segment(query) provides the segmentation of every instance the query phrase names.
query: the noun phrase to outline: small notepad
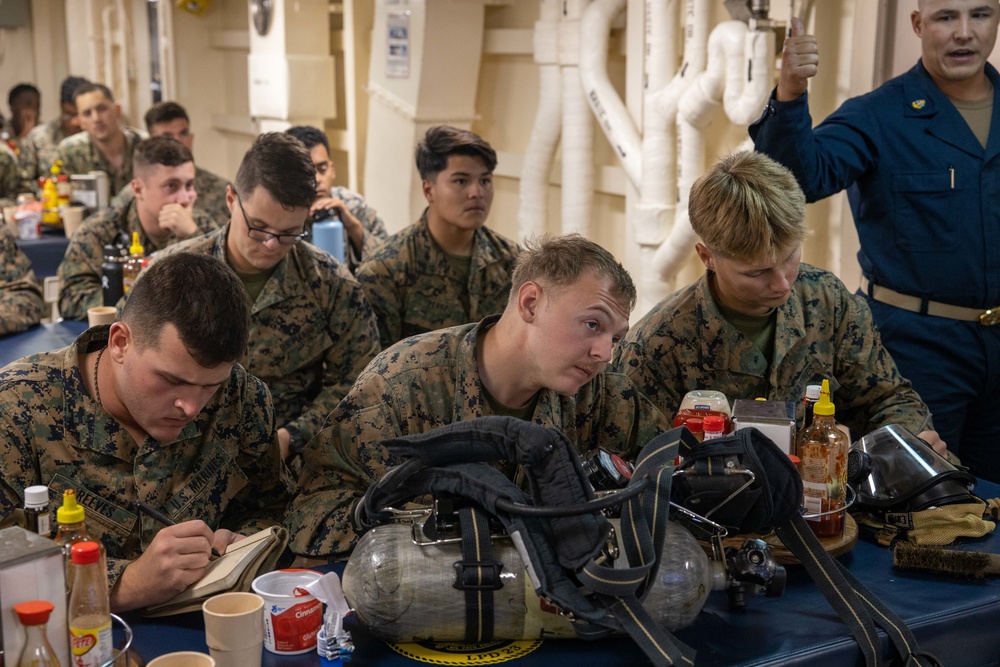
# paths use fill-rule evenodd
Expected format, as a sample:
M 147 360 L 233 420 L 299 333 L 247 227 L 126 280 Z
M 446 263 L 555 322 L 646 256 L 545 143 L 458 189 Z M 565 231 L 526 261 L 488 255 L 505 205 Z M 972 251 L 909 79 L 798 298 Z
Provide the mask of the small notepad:
M 274 568 L 288 541 L 287 531 L 275 525 L 229 545 L 222 556 L 209 564 L 202 578 L 170 600 L 147 608 L 142 615 L 149 617 L 165 616 L 199 610 L 206 599 L 221 592 L 240 591 L 249 591 L 253 580 L 259 574 L 270 571 Z

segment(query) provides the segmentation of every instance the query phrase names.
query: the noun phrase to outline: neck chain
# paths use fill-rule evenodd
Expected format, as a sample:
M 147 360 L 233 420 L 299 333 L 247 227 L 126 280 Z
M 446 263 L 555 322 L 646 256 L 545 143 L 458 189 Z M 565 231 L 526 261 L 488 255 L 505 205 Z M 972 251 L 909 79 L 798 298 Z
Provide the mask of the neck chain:
M 103 406 L 100 393 L 98 377 L 99 365 L 103 354 L 107 347 L 105 347 L 98 352 L 95 364 L 94 377 L 93 376 L 96 399 L 99 405 Z

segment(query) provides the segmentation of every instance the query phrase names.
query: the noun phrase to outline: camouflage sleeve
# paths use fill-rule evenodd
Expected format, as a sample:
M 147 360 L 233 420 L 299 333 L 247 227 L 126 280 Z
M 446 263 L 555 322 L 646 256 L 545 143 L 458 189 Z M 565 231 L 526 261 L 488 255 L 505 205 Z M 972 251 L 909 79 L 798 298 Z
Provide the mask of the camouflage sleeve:
M 130 182 L 117 192 L 112 198 L 109 203 L 110 207 L 120 208 L 128 205 L 134 197 L 134 195 Z
M 842 304 L 836 309 L 844 314 L 837 323 L 834 371 L 839 386 L 834 397 L 838 420 L 849 426 L 853 434 L 860 436 L 884 425 L 896 423 L 914 433 L 932 426 L 924 421 L 929 411 L 908 380 L 902 377 L 888 351 L 883 345 L 867 303 L 860 297 L 840 289 Z
M 675 346 L 670 350 L 660 349 L 650 349 L 649 341 L 637 339 L 625 342 L 621 345 L 613 368 L 626 375 L 644 395 L 654 400 L 656 405 L 665 413 L 672 416 L 678 409 L 684 393 L 683 386 L 679 379 L 680 370 L 675 367 L 676 355 L 671 354 L 679 348 Z M 692 354 L 688 359 L 697 359 L 698 355 Z
M 393 272 L 384 261 L 370 260 L 363 263 L 358 269 L 356 276 L 364 291 L 368 301 L 375 313 L 381 346 L 384 350 L 402 338 L 402 306 L 400 297 L 396 289 Z
M 36 472 L 39 468 L 37 461 L 30 444 L 29 431 L 33 417 L 23 405 L 18 410 L 18 402 L 13 390 L 0 388 L 0 431 L 5 435 L 0 441 L 0 527 L 8 527 L 14 525 L 26 526 L 23 511 L 23 488 L 42 482 Z
M 353 279 L 336 280 L 337 287 L 329 302 L 331 306 L 327 313 L 327 331 L 334 344 L 326 351 L 322 387 L 319 393 L 290 425 L 294 426 L 301 438 L 300 444 L 304 444 L 316 435 L 339 402 L 350 390 L 355 380 L 380 350 L 379 337 L 374 314 L 360 286 Z
M 221 226 L 217 219 L 204 210 L 193 209 L 193 216 L 197 229 L 189 238 L 193 238 L 207 233 L 213 231 Z
M 75 158 L 81 151 L 74 151 L 66 146 L 67 139 L 65 139 L 57 146 L 55 160 L 62 160 L 62 172 L 69 175 L 84 173 L 89 173 L 89 167 L 80 160 Z
M 225 509 L 220 526 L 242 535 L 250 535 L 267 527 L 281 524 L 290 499 L 289 490 L 286 486 L 277 438 L 274 412 L 269 391 L 264 383 L 249 374 L 245 374 L 246 382 L 239 408 L 241 415 L 239 422 L 240 454 L 237 462 L 248 480 L 246 485 Z
M 18 156 L 18 160 L 21 180 L 20 187 L 21 191 L 33 191 L 37 188 L 36 180 L 39 173 L 39 163 L 38 148 L 30 133 L 22 139 L 19 147 L 20 151 Z
M 17 246 L 15 240 L 8 230 L 4 229 L 0 231 L 0 256 L 3 262 L 3 272 L 0 276 L 0 334 L 6 334 L 24 330 L 39 323 L 44 305 L 41 289 L 32 270 L 30 261 Z
M 21 182 L 21 171 L 17 159 L 11 154 L 3 150 L 0 154 L 0 198 L 6 198 L 15 199 L 17 194 L 20 190 Z
M 633 383 L 627 376 L 616 372 L 607 372 L 602 375 L 603 380 L 599 392 L 595 397 L 596 410 L 591 413 L 596 415 L 592 425 L 592 431 L 589 435 L 589 450 L 598 446 L 619 454 L 629 460 L 634 460 L 643 446 L 659 434 L 670 429 L 672 425 L 668 419 Z
M 355 266 L 366 260 L 388 235 L 383 222 L 374 209 L 362 200 L 356 207 L 352 207 L 351 212 L 361 223 L 364 229 L 363 246 L 359 255 L 352 243 L 350 247 L 349 260 Z
M 290 549 L 298 555 L 328 558 L 345 557 L 355 544 L 357 537 L 350 519 L 351 509 L 356 500 L 363 496 L 367 487 L 386 472 L 388 461 L 387 451 L 379 444 L 384 440 L 400 435 L 400 416 L 390 388 L 380 374 L 369 370 L 361 375 L 349 394 L 337 407 L 322 431 L 307 444 L 303 452 L 304 467 L 298 483 L 297 493 L 285 521 L 290 537 Z
M 63 260 L 58 267 L 58 276 L 62 284 L 59 301 L 60 314 L 67 319 L 86 320 L 88 308 L 103 305 L 103 295 L 101 283 L 101 265 L 103 261 L 103 244 L 93 228 L 85 223 L 74 235 L 68 246 Z

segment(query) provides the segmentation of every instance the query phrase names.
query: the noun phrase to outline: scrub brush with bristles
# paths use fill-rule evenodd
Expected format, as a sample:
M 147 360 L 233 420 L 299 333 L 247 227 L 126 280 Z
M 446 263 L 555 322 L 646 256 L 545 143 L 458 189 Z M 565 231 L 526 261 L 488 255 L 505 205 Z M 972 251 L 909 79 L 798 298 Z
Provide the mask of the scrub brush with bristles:
M 893 565 L 900 569 L 930 571 L 938 574 L 970 578 L 982 578 L 988 575 L 1000 576 L 1000 555 L 976 551 L 963 551 L 931 546 L 920 546 L 898 541 L 893 550 Z

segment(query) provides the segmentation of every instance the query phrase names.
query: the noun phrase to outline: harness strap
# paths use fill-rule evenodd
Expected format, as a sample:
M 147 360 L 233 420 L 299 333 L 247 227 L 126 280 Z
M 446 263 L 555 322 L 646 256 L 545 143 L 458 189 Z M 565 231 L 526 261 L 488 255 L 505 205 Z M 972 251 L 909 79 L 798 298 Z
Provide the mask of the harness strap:
M 940 667 L 940 662 L 932 655 L 920 650 L 916 641 L 904 622 L 838 562 L 828 554 L 800 515 L 795 515 L 790 520 L 775 527 L 776 533 L 783 543 L 802 563 L 820 590 L 855 637 L 869 667 L 883 666 L 881 640 L 875 627 L 876 624 L 886 632 L 907 667 Z
M 494 591 L 504 587 L 499 575 L 503 564 L 494 560 L 490 533 L 488 516 L 478 508 L 465 507 L 458 509 L 462 535 L 462 549 L 464 560 L 455 562 L 456 579 L 453 587 L 465 591 L 466 617 L 466 643 L 479 643 L 492 640 L 494 635 Z
M 609 612 L 618 622 L 619 626 L 639 645 L 656 666 L 694 665 L 695 651 L 681 642 L 655 621 L 640 602 L 655 580 L 669 519 L 669 502 L 674 460 L 681 440 L 690 435 L 686 429 L 675 429 L 652 440 L 640 453 L 630 485 L 636 484 L 645 477 L 652 482 L 651 487 L 638 498 L 631 499 L 624 505 L 621 520 L 621 540 L 629 568 L 610 568 L 597 559 L 587 564 L 578 576 L 583 584 L 606 598 Z

